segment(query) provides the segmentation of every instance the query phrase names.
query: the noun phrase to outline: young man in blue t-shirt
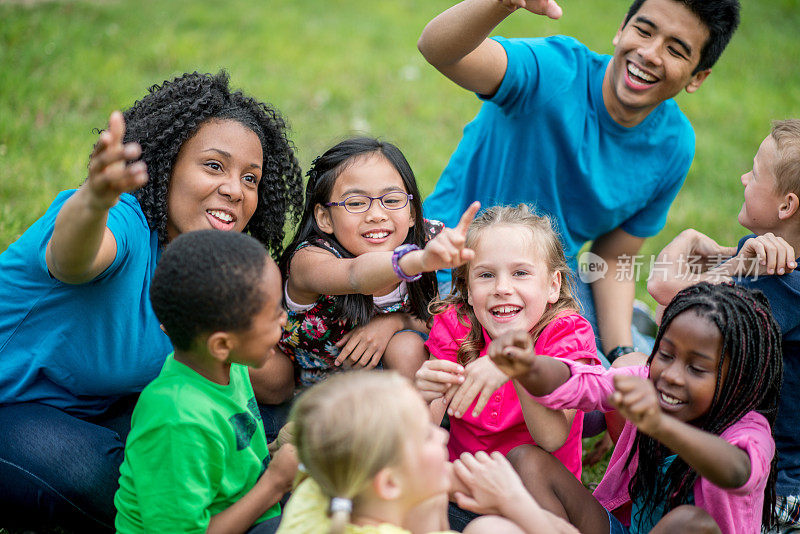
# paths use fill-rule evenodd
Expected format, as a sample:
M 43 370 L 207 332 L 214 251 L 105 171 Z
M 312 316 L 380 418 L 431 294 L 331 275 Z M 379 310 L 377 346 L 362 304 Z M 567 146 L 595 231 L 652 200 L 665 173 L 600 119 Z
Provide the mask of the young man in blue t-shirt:
M 519 8 L 558 19 L 562 9 L 552 0 L 466 0 L 434 18 L 424 30 L 417 45 L 428 61 L 455 83 L 478 94 L 485 102 L 476 118 L 465 128 L 463 137 L 430 197 L 425 201 L 425 213 L 452 225 L 469 202 L 480 200 L 484 206 L 530 202 L 555 220 L 574 270 L 579 249 L 591 240 L 591 251 L 608 264 L 606 275 L 578 289 L 588 319 L 596 307 L 600 348 L 612 358 L 633 350 L 631 325 L 634 278 L 615 276 L 625 259 L 636 256 L 645 238 L 657 234 L 665 223 L 667 211 L 684 180 L 694 155 L 694 131 L 672 98 L 683 89 L 690 93 L 699 89 L 738 25 L 738 0 L 635 0 L 614 37 L 614 56 L 597 55 L 572 38 L 562 36 L 540 39 L 487 39 L 490 32 L 508 16 Z
M 777 486 L 779 521 L 782 527 L 800 528 L 800 437 L 797 431 L 800 420 L 797 409 L 800 399 L 800 271 L 796 271 L 800 247 L 800 119 L 775 121 L 771 132 L 762 143 L 753 161 L 753 168 L 740 178 L 744 187 L 744 201 L 737 221 L 752 233 L 742 238 L 737 247 L 722 247 L 709 237 L 692 229 L 683 232 L 661 251 L 647 289 L 660 304 L 666 305 L 678 291 L 701 280 L 716 282 L 731 281 L 741 286 L 762 291 L 770 302 L 773 314 L 781 328 L 783 341 L 784 377 L 777 417 L 773 430 L 778 451 L 778 471 Z M 693 273 L 689 268 L 693 265 L 699 267 Z

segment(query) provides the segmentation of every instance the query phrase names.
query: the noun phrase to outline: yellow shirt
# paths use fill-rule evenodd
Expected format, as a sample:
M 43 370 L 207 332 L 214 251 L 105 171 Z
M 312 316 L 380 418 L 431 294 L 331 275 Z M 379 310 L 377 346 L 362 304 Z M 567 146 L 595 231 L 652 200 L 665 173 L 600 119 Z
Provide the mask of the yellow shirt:
M 327 534 L 330 527 L 330 520 L 327 514 L 329 499 L 324 495 L 316 482 L 309 478 L 299 485 L 293 493 L 284 510 L 277 534 Z M 407 529 L 391 524 L 386 523 L 379 525 L 361 526 L 348 524 L 345 530 L 345 534 L 412 534 Z

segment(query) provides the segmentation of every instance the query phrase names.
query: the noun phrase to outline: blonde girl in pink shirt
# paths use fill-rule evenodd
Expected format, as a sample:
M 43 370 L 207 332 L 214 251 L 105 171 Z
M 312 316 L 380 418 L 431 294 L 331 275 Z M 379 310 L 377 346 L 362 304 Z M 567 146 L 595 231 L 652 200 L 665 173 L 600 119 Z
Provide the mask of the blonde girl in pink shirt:
M 582 413 L 575 410 L 551 410 L 540 405 L 485 357 L 487 348 L 493 339 L 509 331 L 524 330 L 534 337 L 538 353 L 562 357 L 583 363 L 598 363 L 592 327 L 580 314 L 571 290 L 571 276 L 559 239 L 548 218 L 536 215 L 528 206 L 521 204 L 515 207 L 492 207 L 470 224 L 465 246 L 475 251 L 474 259 L 454 271 L 453 293 L 432 305 L 433 323 L 427 345 L 431 357 L 416 374 L 415 384 L 429 404 L 434 420 L 441 420 L 446 409 L 450 417 L 450 438 L 448 446 L 451 461 L 466 451 L 473 454 L 479 451 L 507 453 L 518 445 L 534 443 L 553 453 L 575 477 L 580 478 Z

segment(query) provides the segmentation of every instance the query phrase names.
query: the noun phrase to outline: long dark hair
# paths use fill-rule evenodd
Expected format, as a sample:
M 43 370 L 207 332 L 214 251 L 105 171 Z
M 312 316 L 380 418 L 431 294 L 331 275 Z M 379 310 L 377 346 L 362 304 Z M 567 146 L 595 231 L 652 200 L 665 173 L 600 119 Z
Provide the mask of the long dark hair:
M 410 203 L 415 222 L 404 241 L 424 248 L 426 235 L 419 190 L 411 167 L 396 145 L 373 138 L 359 137 L 342 141 L 314 160 L 308 172 L 304 209 L 299 227 L 291 243 L 285 250 L 279 264 L 284 277 L 288 276 L 290 261 L 299 244 L 314 238 L 326 241 L 345 258 L 353 258 L 353 254 L 343 247 L 332 234 L 327 234 L 318 227 L 314 214 L 315 206 L 329 201 L 336 180 L 343 171 L 358 159 L 372 155 L 380 155 L 394 167 L 400 175 L 407 192 L 413 195 Z M 365 325 L 373 315 L 374 304 L 372 295 L 349 294 L 335 296 L 336 310 L 350 325 Z M 412 314 L 425 321 L 430 317 L 427 309 L 428 303 L 435 297 L 437 289 L 436 278 L 433 273 L 424 273 L 419 280 L 407 284 Z
M 664 333 L 674 319 L 683 312 L 691 311 L 716 325 L 722 337 L 721 355 L 717 369 L 717 382 L 712 402 L 708 412 L 693 423 L 700 429 L 718 435 L 752 410 L 764 415 L 772 428 L 776 416 L 783 372 L 781 335 L 767 300 L 760 291 L 752 291 L 730 284 L 701 283 L 680 291 L 666 309 L 647 365 L 652 363 Z M 671 453 L 658 441 L 638 431 L 625 466 L 630 465 L 635 452 L 638 451 L 638 468 L 629 485 L 630 498 L 647 504 L 642 513 L 652 515 L 656 507 L 667 502 L 667 511 L 686 503 L 698 474 L 679 457 L 675 458 L 663 478 L 660 471 L 663 460 Z M 777 454 L 773 459 L 765 491 L 762 521 L 768 527 L 774 524 L 775 485 L 777 474 Z M 729 366 L 723 383 L 722 370 L 726 359 Z
M 254 132 L 259 139 L 263 151 L 262 178 L 258 187 L 258 205 L 244 231 L 262 242 L 276 257 L 281 254 L 285 222 L 297 222 L 302 201 L 302 172 L 286 134 L 287 126 L 278 111 L 266 104 L 229 88 L 229 78 L 224 70 L 215 75 L 192 72 L 149 88 L 149 93 L 123 112 L 126 125 L 125 142 L 138 142 L 142 148 L 141 160 L 146 163 L 150 181 L 134 193 L 141 207 L 150 228 L 157 231 L 161 245 L 167 243 L 167 195 L 174 164 L 182 145 L 194 135 L 205 122 L 217 119 L 235 120 Z

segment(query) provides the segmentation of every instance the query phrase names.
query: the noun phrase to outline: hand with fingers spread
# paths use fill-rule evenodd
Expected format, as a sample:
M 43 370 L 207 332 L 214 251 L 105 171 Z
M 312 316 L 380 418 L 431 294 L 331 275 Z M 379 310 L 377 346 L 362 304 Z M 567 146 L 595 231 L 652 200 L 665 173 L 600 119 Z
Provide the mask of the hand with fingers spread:
M 336 344 L 340 349 L 334 363 L 337 367 L 346 362 L 356 367 L 374 368 L 380 361 L 390 340 L 403 326 L 393 314 L 384 314 L 375 316 L 365 325 L 354 329 L 344 335 Z
M 487 355 L 499 369 L 511 379 L 526 375 L 532 370 L 536 358 L 533 341 L 529 333 L 521 330 L 506 333 L 493 340 L 487 351 Z
M 414 384 L 422 396 L 425 402 L 429 404 L 440 399 L 444 403 L 448 403 L 459 386 L 464 380 L 464 368 L 457 363 L 446 360 L 430 359 L 425 362 L 415 375 Z
M 657 393 L 655 387 L 651 381 L 643 377 L 623 375 L 616 375 L 614 379 L 615 391 L 609 399 L 621 415 L 632 422 L 641 432 L 653 436 L 661 426 L 664 415 L 658 403 Z
M 555 0 L 498 0 L 505 6 L 511 10 L 521 9 L 525 9 L 533 13 L 546 16 L 552 19 L 557 19 L 561 17 L 563 13 L 561 8 Z
M 411 272 L 427 272 L 458 267 L 474 258 L 474 251 L 465 247 L 466 237 L 469 227 L 480 207 L 480 202 L 473 202 L 462 215 L 456 227 L 443 229 L 435 238 L 428 242 L 419 258 L 419 269 Z
M 792 271 L 797 267 L 796 258 L 796 252 L 791 245 L 782 238 L 771 233 L 765 234 L 747 239 L 734 260 L 738 262 L 736 274 L 742 276 L 782 275 Z
M 147 181 L 147 172 L 145 163 L 141 161 L 129 164 L 141 156 L 141 147 L 137 142 L 123 143 L 125 132 L 125 123 L 122 113 L 115 111 L 110 116 L 108 129 L 101 133 L 90 158 L 88 176 L 85 186 L 88 196 L 89 205 L 98 210 L 108 210 L 115 204 L 121 194 L 135 190 L 143 186 Z
M 468 364 L 464 370 L 464 382 L 459 386 L 450 403 L 447 413 L 451 416 L 461 418 L 466 413 L 473 401 L 477 400 L 472 412 L 473 417 L 478 417 L 495 391 L 508 381 L 509 377 L 494 364 L 489 357 L 480 357 Z

